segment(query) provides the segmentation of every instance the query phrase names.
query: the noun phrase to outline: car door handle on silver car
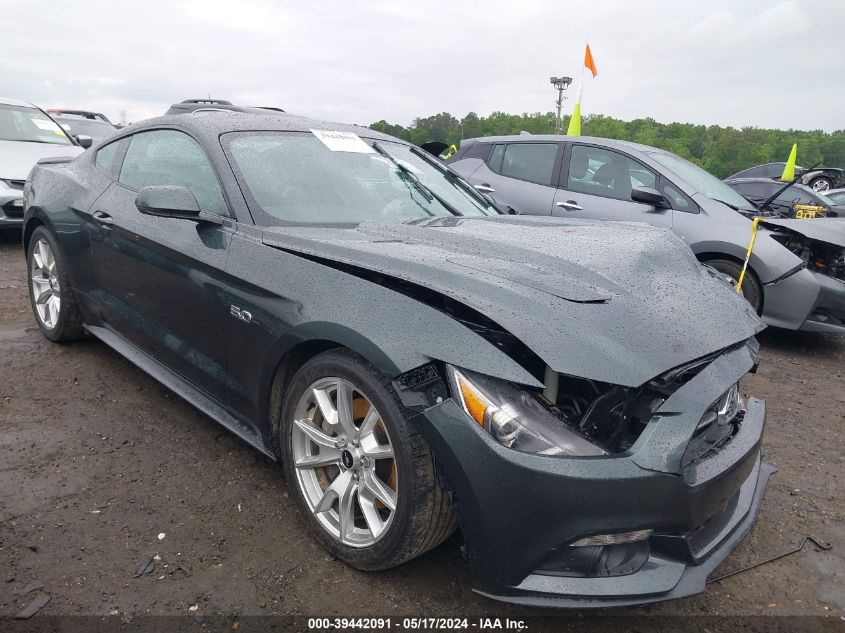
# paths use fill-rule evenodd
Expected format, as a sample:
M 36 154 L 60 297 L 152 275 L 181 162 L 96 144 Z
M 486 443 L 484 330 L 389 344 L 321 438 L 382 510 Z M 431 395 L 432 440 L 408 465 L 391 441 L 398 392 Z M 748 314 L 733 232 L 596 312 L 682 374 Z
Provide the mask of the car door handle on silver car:
M 494 193 L 496 190 L 486 183 L 482 183 L 484 184 L 480 184 L 473 186 L 476 190 L 482 193 Z
M 583 210 L 583 207 L 577 204 L 577 202 L 573 200 L 562 202 L 557 202 L 555 206 L 563 208 L 569 211 L 578 211 Z
M 111 226 L 113 223 L 113 218 L 108 214 L 104 212 L 98 210 L 98 211 L 93 212 L 92 216 L 95 221 L 103 225 L 107 226 Z

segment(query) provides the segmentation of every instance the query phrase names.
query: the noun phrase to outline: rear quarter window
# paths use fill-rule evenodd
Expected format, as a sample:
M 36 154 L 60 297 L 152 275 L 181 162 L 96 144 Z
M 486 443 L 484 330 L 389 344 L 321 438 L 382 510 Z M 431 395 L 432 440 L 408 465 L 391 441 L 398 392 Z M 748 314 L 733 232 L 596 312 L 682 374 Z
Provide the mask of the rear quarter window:
M 551 185 L 552 178 L 558 147 L 557 143 L 515 143 L 504 146 L 504 152 L 501 165 L 501 175 L 542 185 Z M 499 146 L 494 151 L 494 156 L 499 150 Z
M 96 168 L 107 175 L 114 180 L 118 179 L 125 148 L 128 143 L 128 139 L 124 138 L 110 143 L 98 149 L 95 158 L 95 164 Z

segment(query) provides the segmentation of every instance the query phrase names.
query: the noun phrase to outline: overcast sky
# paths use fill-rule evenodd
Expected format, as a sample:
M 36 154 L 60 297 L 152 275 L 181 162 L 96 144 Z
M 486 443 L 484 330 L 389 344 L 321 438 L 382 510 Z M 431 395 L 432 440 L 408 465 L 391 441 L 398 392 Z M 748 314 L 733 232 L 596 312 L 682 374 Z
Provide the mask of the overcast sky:
M 742 126 L 835 130 L 845 128 L 845 0 L 717 0 L 695 1 L 663 0 L 553 0 L 413 2 L 371 0 L 295 2 L 263 0 L 147 0 L 136 2 L 89 0 L 0 0 L 3 25 L 0 48 L 0 94 L 52 107 L 91 109 L 131 121 L 161 114 L 173 101 L 210 95 L 246 105 L 274 105 L 296 113 L 361 124 L 383 119 L 406 125 L 415 117 L 446 111 L 460 117 L 471 111 L 484 115 L 496 110 L 515 113 L 553 110 L 555 94 L 549 82 L 550 75 L 580 76 L 585 38 L 589 40 L 599 75 L 585 80 L 583 111 L 627 119 L 650 116 L 662 122 L 677 121 Z M 570 88 L 569 113 L 576 86 Z

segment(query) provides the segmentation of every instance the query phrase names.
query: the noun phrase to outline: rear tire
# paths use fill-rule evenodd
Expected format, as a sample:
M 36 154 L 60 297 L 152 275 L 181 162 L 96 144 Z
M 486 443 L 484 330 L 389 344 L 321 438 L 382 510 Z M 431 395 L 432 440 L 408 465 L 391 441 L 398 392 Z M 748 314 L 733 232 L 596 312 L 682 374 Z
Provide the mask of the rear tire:
M 757 314 L 761 314 L 763 296 L 762 287 L 754 272 L 748 268 L 744 277 L 742 287 L 742 293 L 745 298 L 751 305 Z M 722 259 L 713 259 L 704 262 L 704 264 L 729 277 L 735 287 L 738 282 L 742 269 L 742 264 L 732 260 Z
M 825 192 L 833 187 L 833 183 L 832 179 L 826 176 L 820 176 L 815 178 L 810 181 L 808 186 L 815 191 L 820 192 Z
M 290 381 L 282 405 L 279 438 L 286 478 L 309 532 L 329 552 L 351 566 L 363 570 L 379 570 L 397 566 L 441 544 L 455 529 L 454 513 L 446 491 L 438 484 L 432 452 L 422 438 L 406 420 L 406 413 L 388 380 L 363 358 L 348 350 L 332 350 L 316 356 L 300 368 Z M 344 416 L 338 401 L 349 402 L 350 416 Z
M 44 336 L 53 342 L 65 342 L 81 339 L 84 335 L 82 318 L 71 287 L 66 260 L 55 238 L 45 226 L 38 226 L 30 238 L 27 254 L 28 285 L 31 304 L 36 321 Z

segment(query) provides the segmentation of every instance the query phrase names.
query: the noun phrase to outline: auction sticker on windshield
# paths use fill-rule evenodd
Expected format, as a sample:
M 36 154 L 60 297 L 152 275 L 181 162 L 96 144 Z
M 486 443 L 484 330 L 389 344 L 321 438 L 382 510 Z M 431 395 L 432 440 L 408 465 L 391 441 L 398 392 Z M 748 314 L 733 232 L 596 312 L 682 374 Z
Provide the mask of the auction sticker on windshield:
M 369 153 L 373 153 L 376 151 L 354 133 L 311 129 L 310 131 L 330 150 L 340 152 Z

